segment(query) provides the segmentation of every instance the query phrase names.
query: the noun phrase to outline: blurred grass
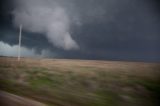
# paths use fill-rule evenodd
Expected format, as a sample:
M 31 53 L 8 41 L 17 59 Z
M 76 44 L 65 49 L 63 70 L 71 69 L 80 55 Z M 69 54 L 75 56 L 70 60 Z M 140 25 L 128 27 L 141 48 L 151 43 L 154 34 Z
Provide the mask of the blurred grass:
M 14 58 L 11 59 L 0 59 L 0 89 L 19 95 L 22 95 L 27 97 L 32 98 L 45 103 L 51 106 L 112 106 L 159 106 L 160 92 L 160 79 L 159 81 L 160 71 L 159 64 L 140 63 L 106 62 L 95 61 L 61 60 L 41 60 L 25 59 L 18 63 Z

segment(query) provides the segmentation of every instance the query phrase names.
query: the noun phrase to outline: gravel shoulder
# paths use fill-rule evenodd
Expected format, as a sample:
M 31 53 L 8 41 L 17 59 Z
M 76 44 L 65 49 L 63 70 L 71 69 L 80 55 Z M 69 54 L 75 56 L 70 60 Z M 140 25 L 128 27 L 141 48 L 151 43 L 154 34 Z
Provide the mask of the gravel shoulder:
M 0 92 L 0 105 L 3 106 L 46 106 L 46 105 L 37 101 L 33 100 L 23 97 L 12 94 L 7 92 L 1 91 Z

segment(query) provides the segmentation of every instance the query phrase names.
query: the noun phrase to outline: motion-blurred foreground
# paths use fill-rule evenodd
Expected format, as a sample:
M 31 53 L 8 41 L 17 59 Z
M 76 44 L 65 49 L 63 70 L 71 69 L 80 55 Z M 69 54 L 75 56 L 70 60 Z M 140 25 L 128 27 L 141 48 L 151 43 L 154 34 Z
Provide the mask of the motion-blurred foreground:
M 0 57 L 0 100 L 1 106 L 64 106 L 159 106 L 160 94 L 160 64 L 156 63 L 125 62 L 98 61 L 76 60 L 52 59 L 34 59 L 24 58 L 19 62 L 14 58 Z

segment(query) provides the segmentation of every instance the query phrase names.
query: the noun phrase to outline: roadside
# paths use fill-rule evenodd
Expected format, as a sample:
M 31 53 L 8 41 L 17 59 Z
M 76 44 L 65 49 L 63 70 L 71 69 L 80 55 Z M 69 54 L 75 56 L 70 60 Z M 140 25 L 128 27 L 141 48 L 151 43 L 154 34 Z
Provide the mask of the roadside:
M 37 101 L 33 100 L 23 97 L 18 96 L 7 92 L 1 91 L 0 92 L 0 105 L 3 106 L 46 106 L 46 105 Z

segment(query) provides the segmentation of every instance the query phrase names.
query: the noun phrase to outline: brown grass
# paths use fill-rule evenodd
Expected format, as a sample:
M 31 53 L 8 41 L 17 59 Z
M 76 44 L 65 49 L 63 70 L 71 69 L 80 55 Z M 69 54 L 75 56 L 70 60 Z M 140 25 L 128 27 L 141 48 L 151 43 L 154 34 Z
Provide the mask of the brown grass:
M 123 106 L 125 105 L 130 106 L 159 106 L 160 82 L 160 64 L 158 63 L 129 62 L 113 61 L 107 61 L 85 60 L 59 59 L 40 59 L 22 58 L 20 62 L 15 58 L 0 57 L 0 78 L 2 85 L 1 89 L 7 91 L 20 95 L 26 96 L 43 102 L 50 105 L 61 106 Z

